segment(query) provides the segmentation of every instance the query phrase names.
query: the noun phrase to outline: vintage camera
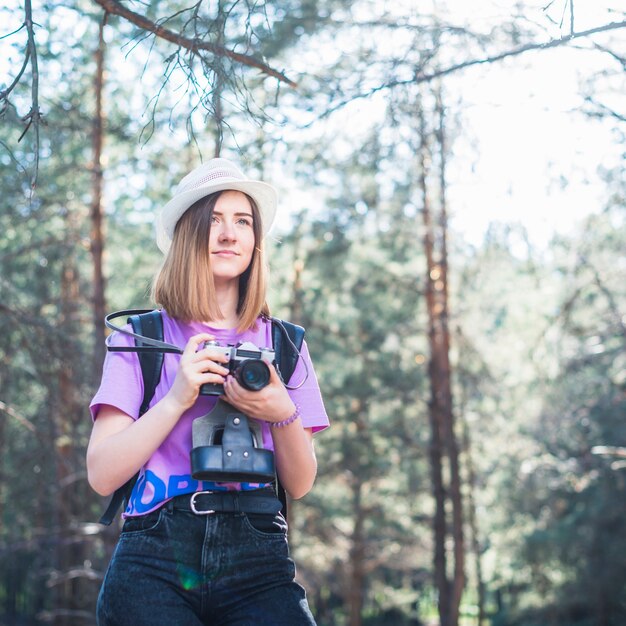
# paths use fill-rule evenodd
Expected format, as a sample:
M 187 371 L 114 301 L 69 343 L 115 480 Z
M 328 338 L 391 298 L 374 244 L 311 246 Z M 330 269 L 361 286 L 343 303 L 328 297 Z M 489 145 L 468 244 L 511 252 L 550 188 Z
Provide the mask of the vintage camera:
M 213 409 L 207 414 L 194 420 L 192 427 L 191 469 L 193 478 L 199 480 L 226 482 L 271 482 L 275 477 L 274 455 L 272 451 L 263 448 L 261 424 L 257 421 L 249 418 L 220 397 Z
M 275 350 L 267 348 L 259 348 L 250 342 L 246 342 L 233 345 L 222 346 L 216 341 L 209 341 L 204 343 L 204 348 L 210 347 L 214 353 L 225 355 L 229 360 L 227 366 L 230 372 L 243 387 L 249 390 L 257 391 L 263 388 L 269 383 L 270 377 L 269 363 L 274 363 Z M 200 395 L 219 396 L 224 394 L 223 384 L 207 383 L 200 387 Z

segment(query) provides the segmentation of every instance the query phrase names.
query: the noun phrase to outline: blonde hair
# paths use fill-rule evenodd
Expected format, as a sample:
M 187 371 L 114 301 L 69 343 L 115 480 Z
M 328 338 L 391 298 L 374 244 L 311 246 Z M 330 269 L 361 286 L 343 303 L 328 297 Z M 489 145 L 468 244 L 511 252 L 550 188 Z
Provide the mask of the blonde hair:
M 216 192 L 194 203 L 181 217 L 176 225 L 171 245 L 162 265 L 153 280 L 152 295 L 153 301 L 164 308 L 170 316 L 186 322 L 197 321 L 212 321 L 224 318 L 216 298 L 208 243 L 213 211 L 221 192 Z M 245 193 L 252 209 L 255 244 L 250 265 L 239 278 L 239 299 L 237 309 L 239 320 L 237 330 L 241 332 L 254 327 L 259 315 L 269 316 L 270 312 L 266 300 L 268 272 L 264 251 L 261 216 L 255 201 Z

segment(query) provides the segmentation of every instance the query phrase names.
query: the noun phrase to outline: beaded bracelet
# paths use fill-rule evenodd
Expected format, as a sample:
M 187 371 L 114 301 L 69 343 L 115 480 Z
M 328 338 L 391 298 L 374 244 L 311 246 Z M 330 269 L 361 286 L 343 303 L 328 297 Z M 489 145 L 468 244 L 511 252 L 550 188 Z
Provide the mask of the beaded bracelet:
M 271 423 L 271 427 L 281 428 L 286 426 L 292 423 L 300 417 L 300 408 L 297 404 L 295 410 L 292 415 L 285 419 L 281 421 Z

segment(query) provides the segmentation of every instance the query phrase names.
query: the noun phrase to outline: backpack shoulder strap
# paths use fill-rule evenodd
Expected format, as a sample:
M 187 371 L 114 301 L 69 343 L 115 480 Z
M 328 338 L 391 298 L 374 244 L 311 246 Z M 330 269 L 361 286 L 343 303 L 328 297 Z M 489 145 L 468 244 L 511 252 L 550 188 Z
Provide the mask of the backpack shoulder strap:
M 305 336 L 305 329 L 298 325 L 276 318 L 272 318 L 272 325 L 273 347 L 278 368 L 284 383 L 288 383 L 295 369 L 299 357 L 299 353 Z
M 141 368 L 144 387 L 144 393 L 139 415 L 143 415 L 147 410 L 161 376 L 164 357 L 164 352 L 139 352 L 138 356 Z M 162 316 L 159 310 L 156 310 L 145 313 L 131 316 L 128 320 L 136 334 L 163 341 L 164 336 Z
M 162 352 L 152 351 L 148 352 L 138 352 L 138 356 L 142 373 L 144 392 L 139 414 L 143 415 L 147 410 L 160 379 L 163 365 L 164 356 Z M 160 311 L 156 310 L 130 316 L 128 320 L 136 334 L 141 335 L 162 341 L 164 337 L 162 317 Z M 100 519 L 101 524 L 110 525 L 120 507 L 129 497 L 138 478 L 137 474 L 114 492 L 105 512 Z

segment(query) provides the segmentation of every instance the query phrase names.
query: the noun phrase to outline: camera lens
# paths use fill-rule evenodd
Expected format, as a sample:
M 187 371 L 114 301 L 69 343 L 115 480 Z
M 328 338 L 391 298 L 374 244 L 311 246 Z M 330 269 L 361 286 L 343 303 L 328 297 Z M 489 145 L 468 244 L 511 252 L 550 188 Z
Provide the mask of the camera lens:
M 256 391 L 262 389 L 269 383 L 270 375 L 269 366 L 265 361 L 257 359 L 244 360 L 235 371 L 235 378 L 245 389 Z

